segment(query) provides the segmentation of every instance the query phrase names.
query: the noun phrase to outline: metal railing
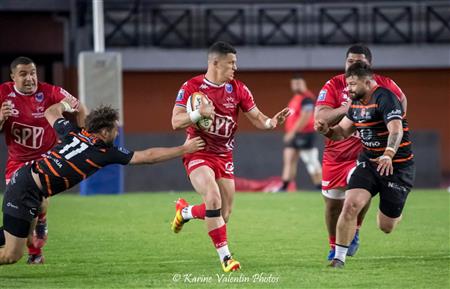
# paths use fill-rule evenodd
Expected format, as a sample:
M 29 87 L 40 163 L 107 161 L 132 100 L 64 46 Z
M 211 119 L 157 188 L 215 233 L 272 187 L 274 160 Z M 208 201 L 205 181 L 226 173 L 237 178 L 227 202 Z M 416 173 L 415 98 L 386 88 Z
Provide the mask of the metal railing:
M 360 42 L 381 44 L 450 43 L 450 3 L 446 1 L 425 1 L 421 0 L 401 1 L 278 1 L 274 4 L 269 1 L 227 1 L 225 5 L 218 1 L 165 1 L 137 0 L 129 1 L 109 0 L 104 3 L 106 47 L 163 47 L 190 48 L 205 47 L 218 40 L 228 41 L 235 45 L 251 46 L 332 45 Z M 92 9 L 89 0 L 77 0 L 76 29 L 81 29 L 86 33 L 91 33 Z

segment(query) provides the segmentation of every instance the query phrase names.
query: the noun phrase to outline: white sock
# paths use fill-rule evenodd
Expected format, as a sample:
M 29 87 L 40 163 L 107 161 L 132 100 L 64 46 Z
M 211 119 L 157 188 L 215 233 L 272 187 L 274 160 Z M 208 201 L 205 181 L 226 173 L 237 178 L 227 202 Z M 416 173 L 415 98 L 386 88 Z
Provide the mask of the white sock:
M 341 260 L 343 262 L 345 262 L 346 257 L 348 249 L 348 246 L 344 246 L 336 244 L 335 249 L 335 257 L 333 258 Z
M 192 208 L 193 206 L 191 205 L 189 206 L 188 206 L 182 209 L 181 213 L 184 220 L 188 220 L 193 219 L 192 212 Z
M 229 250 L 228 245 L 226 245 L 216 249 L 219 255 L 220 261 L 222 262 L 225 256 L 231 256 L 231 254 Z

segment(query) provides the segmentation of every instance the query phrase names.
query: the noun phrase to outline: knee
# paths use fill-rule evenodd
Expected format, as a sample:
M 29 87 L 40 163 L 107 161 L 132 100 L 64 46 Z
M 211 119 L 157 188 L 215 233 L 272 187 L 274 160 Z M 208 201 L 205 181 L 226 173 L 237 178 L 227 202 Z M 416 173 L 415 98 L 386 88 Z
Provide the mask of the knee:
M 344 203 L 342 210 L 342 215 L 346 218 L 353 218 L 357 216 L 360 210 L 360 206 L 357 202 L 350 200 L 346 200 Z
M 222 209 L 222 216 L 225 222 L 226 223 L 227 223 L 231 214 L 231 208 L 227 209 Z
M 219 193 L 210 193 L 209 195 L 208 193 L 205 199 L 206 207 L 209 209 L 220 209 L 222 205 L 221 198 Z

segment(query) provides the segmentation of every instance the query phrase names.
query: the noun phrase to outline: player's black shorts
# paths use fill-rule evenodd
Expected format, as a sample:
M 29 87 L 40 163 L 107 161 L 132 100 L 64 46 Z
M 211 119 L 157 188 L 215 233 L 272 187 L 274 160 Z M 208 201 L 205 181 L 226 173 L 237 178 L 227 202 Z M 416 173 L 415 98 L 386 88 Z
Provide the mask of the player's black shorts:
M 285 145 L 287 147 L 293 148 L 297 150 L 304 149 L 310 149 L 314 147 L 315 134 L 316 133 L 313 132 L 309 133 L 296 133 L 294 137 L 290 142 Z
M 399 168 L 394 168 L 394 174 L 389 176 L 380 176 L 376 169 L 378 165 L 370 161 L 360 162 L 351 176 L 347 189 L 351 189 L 362 188 L 367 190 L 371 193 L 372 197 L 379 193 L 380 193 L 380 201 L 379 208 L 382 213 L 391 218 L 395 218 L 400 217 L 408 195 L 413 185 L 415 177 L 415 166 L 411 161 L 411 165 Z
M 19 219 L 25 221 L 25 224 L 30 222 L 36 217 L 43 198 L 41 192 L 34 181 L 31 174 L 31 165 L 25 165 L 13 174 L 4 194 L 2 207 L 4 215 L 8 215 L 15 218 L 12 219 Z M 23 229 L 17 228 L 8 228 L 8 224 L 4 222 L 4 229 L 14 235 L 17 230 L 21 231 Z M 14 224 L 18 222 L 9 222 Z

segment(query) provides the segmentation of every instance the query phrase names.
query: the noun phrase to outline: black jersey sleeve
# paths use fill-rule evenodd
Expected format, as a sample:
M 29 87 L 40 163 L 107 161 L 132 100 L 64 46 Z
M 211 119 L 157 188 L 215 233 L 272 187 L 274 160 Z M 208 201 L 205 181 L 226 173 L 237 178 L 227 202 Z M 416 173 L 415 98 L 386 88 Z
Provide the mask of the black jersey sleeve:
M 117 147 L 113 146 L 113 147 L 108 148 L 106 152 L 106 158 L 107 164 L 118 164 L 127 165 L 131 160 L 134 154 L 134 151 L 130 151 L 125 148 L 121 147 Z
M 301 107 L 300 109 L 303 111 L 312 111 L 314 108 L 314 101 L 313 99 L 309 97 L 305 97 L 302 101 L 300 105 Z
M 77 132 L 80 130 L 69 121 L 64 118 L 60 118 L 56 120 L 53 126 L 53 127 L 57 134 L 60 139 L 64 138 L 66 136 L 71 132 Z
M 355 117 L 354 119 L 355 113 L 354 109 L 355 110 L 352 106 L 351 106 L 350 106 L 346 114 L 346 117 L 352 121 L 352 122 L 356 122 Z M 352 101 L 352 105 L 356 103 Z
M 383 89 L 377 100 L 378 104 L 378 109 L 380 112 L 383 119 L 386 124 L 392 120 L 399 119 L 397 120 L 402 120 L 403 116 L 403 109 L 400 102 L 397 98 L 391 91 L 387 89 Z

